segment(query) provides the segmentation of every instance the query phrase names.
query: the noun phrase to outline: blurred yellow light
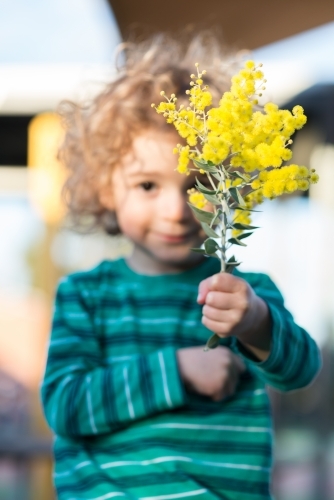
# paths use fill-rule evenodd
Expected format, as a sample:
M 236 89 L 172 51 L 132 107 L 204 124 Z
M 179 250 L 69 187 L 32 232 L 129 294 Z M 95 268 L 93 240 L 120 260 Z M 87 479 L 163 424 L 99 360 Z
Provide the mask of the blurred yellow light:
M 56 113 L 49 112 L 38 115 L 31 120 L 28 129 L 28 156 L 29 178 L 29 194 L 33 205 L 40 215 L 48 224 L 55 225 L 61 221 L 65 214 L 65 207 L 61 197 L 61 190 L 66 177 L 65 168 L 57 158 L 58 150 L 64 136 L 64 131 L 61 125 L 60 118 Z

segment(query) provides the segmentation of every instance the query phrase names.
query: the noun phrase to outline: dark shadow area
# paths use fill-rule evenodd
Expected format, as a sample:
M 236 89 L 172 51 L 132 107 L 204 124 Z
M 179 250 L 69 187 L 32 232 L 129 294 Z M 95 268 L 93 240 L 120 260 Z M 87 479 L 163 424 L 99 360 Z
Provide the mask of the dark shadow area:
M 33 116 L 31 115 L 0 115 L 0 166 L 26 166 L 27 164 L 28 125 Z

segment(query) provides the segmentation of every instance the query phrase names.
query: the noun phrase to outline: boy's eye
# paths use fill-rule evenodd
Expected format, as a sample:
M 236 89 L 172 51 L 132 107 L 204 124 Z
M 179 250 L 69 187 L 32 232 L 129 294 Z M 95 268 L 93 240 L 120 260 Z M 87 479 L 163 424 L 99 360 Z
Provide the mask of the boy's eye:
M 144 182 L 140 184 L 140 187 L 145 191 L 151 191 L 155 186 L 156 185 L 152 182 L 146 181 L 148 182 Z

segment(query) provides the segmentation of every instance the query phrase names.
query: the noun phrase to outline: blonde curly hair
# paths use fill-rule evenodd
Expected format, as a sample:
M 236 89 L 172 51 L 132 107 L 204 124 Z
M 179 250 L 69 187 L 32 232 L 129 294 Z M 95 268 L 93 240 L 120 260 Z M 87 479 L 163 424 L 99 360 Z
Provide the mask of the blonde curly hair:
M 115 215 L 102 206 L 98 195 L 110 181 L 111 172 L 131 149 L 134 138 L 143 131 L 150 128 L 171 132 L 171 126 L 151 108 L 151 103 L 161 101 L 160 92 L 163 88 L 167 95 L 173 93 L 178 95 L 180 105 L 186 97 L 185 92 L 189 87 L 190 74 L 194 72 L 194 65 L 197 61 L 202 69 L 206 69 L 208 74 L 206 81 L 214 98 L 213 106 L 217 104 L 222 94 L 229 88 L 231 77 L 241 65 L 242 53 L 228 51 L 218 37 L 210 32 L 203 32 L 197 35 L 174 38 L 166 34 L 157 34 L 141 42 L 134 41 L 121 44 L 118 51 L 119 66 L 116 77 L 88 106 L 66 101 L 61 104 L 60 113 L 63 118 L 66 131 L 64 141 L 58 155 L 70 172 L 63 189 L 64 198 L 75 227 L 95 228 L 101 227 L 110 234 L 119 233 Z

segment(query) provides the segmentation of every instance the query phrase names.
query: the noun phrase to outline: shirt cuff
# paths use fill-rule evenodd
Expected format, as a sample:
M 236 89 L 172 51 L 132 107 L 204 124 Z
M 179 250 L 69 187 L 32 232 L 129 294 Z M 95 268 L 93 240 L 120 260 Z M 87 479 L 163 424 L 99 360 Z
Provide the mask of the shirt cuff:
M 152 378 L 154 379 L 155 383 L 153 384 L 154 390 L 154 397 L 158 409 L 162 411 L 168 409 L 173 409 L 181 406 L 186 403 L 186 396 L 183 383 L 180 376 L 176 353 L 176 349 L 173 347 L 168 347 L 149 355 Z

